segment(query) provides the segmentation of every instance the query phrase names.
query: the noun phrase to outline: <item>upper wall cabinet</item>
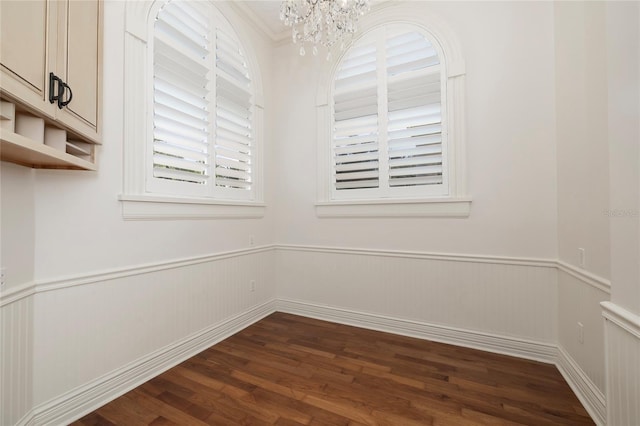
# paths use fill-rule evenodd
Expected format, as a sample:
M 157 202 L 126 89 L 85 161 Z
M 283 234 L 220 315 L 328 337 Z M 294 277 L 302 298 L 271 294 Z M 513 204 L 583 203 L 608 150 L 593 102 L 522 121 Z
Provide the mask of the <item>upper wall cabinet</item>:
M 50 51 L 55 53 L 56 35 L 56 17 L 52 9 L 56 4 L 45 0 L 38 1 L 1 1 L 0 6 L 0 25 L 1 39 L 0 54 L 1 78 L 0 82 L 2 94 L 13 97 L 43 112 L 52 117 L 55 115 L 54 105 L 45 100 L 47 93 L 48 70 L 55 70 L 55 55 L 51 55 Z
M 100 10 L 98 1 L 78 1 L 57 1 L 58 8 L 57 67 L 57 75 L 64 83 L 70 87 L 73 95 L 70 103 L 64 108 L 60 110 L 60 120 L 90 136 L 95 136 L 98 143 L 97 134 L 99 87 L 99 68 L 100 22 Z
M 73 159 L 69 159 L 73 164 L 57 164 L 62 168 L 87 168 L 85 162 L 95 165 L 95 144 L 101 143 L 101 125 L 100 121 L 101 87 L 102 1 L 93 0 L 80 1 L 76 0 L 1 0 L 0 5 L 0 94 L 3 103 L 2 126 L 2 159 L 36 167 L 56 167 L 57 161 L 38 164 L 37 159 L 47 155 L 50 147 L 59 151 L 51 153 L 63 158 L 69 155 L 82 159 L 79 163 Z M 30 159 L 19 157 L 34 149 L 41 151 L 37 156 L 29 155 Z M 27 124 L 19 125 L 20 121 L 28 124 L 29 130 L 22 130 Z M 75 147 L 82 147 L 81 151 L 69 146 L 68 142 Z M 21 142 L 27 143 L 28 147 L 18 146 Z M 39 127 L 43 128 L 41 138 Z

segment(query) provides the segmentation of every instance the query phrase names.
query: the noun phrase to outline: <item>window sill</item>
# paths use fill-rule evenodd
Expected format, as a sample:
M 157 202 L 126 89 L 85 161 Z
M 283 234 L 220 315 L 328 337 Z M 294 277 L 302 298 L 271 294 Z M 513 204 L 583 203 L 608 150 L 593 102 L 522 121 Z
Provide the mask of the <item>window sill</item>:
M 453 217 L 464 218 L 470 215 L 471 198 L 465 197 L 457 198 L 419 199 L 361 200 L 321 202 L 316 203 L 316 213 L 318 217 Z
M 247 218 L 263 218 L 266 208 L 265 204 L 260 202 L 248 202 L 228 200 L 215 200 L 192 198 L 169 197 L 145 195 L 120 195 L 119 199 L 122 203 L 122 212 L 125 220 L 166 220 L 234 218 L 238 219 Z

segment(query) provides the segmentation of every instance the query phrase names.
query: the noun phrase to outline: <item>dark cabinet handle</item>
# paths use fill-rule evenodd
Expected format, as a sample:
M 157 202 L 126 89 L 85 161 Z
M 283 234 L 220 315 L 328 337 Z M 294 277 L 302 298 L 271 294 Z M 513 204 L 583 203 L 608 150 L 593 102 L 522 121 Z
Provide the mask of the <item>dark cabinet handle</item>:
M 59 87 L 58 100 L 58 107 L 61 109 L 70 103 L 73 97 L 72 91 L 70 87 L 64 82 L 61 81 L 61 83 Z M 67 89 L 69 95 L 67 100 L 65 101 L 63 100 L 64 96 L 65 89 Z
M 53 73 L 51 71 L 49 77 L 49 99 L 50 103 L 54 103 L 58 100 L 60 85 L 60 83 L 63 81 Z M 56 91 L 56 81 L 58 84 L 58 88 Z
M 50 72 L 49 89 L 49 99 L 50 103 L 57 102 L 58 108 L 61 109 L 70 103 L 73 97 L 72 91 L 69 85 L 67 84 L 61 79 L 54 74 L 55 73 Z M 64 95 L 67 90 L 69 95 L 66 101 L 64 99 Z M 56 88 L 56 82 L 57 84 L 57 91 Z

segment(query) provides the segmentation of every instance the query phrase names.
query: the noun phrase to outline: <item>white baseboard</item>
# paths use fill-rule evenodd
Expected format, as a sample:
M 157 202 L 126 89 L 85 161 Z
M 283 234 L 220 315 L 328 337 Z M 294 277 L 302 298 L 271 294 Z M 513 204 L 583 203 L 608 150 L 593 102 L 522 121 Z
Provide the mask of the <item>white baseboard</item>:
M 221 322 L 152 353 L 127 365 L 93 381 L 34 408 L 29 416 L 25 416 L 20 422 L 25 425 L 65 424 L 78 419 L 165 371 L 267 316 L 275 311 L 276 302 L 272 300 L 252 308 L 243 313 Z
M 606 400 L 604 395 L 587 375 L 580 367 L 578 363 L 566 352 L 562 346 L 558 346 L 558 355 L 556 363 L 558 369 L 587 411 L 597 425 L 602 426 L 606 425 Z
M 467 330 L 446 326 L 426 323 L 362 312 L 327 306 L 318 305 L 299 301 L 278 299 L 276 309 L 277 311 L 325 320 L 348 325 L 434 341 L 496 353 L 554 364 L 556 360 L 556 344 L 532 341 L 505 336 L 501 336 L 475 331 Z

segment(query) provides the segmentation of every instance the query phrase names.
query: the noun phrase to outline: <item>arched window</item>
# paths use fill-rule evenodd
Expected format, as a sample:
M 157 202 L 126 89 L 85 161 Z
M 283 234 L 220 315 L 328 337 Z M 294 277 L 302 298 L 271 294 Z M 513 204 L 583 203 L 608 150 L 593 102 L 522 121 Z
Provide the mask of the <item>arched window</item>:
M 243 49 L 236 35 L 215 7 L 209 3 L 169 1 L 158 12 L 153 32 L 153 139 L 149 161 L 148 191 L 155 192 L 250 200 L 252 185 L 253 123 L 253 91 L 251 78 Z
M 361 34 L 335 63 L 328 65 L 327 77 L 321 77 L 318 93 L 318 196 L 317 213 L 321 216 L 465 216 L 469 215 L 470 201 L 465 189 L 464 138 L 464 65 L 455 39 L 442 23 L 421 9 L 407 9 L 400 5 L 391 5 L 363 18 Z
M 263 114 L 261 81 L 254 54 L 250 50 L 250 36 L 239 36 L 244 24 L 238 18 L 232 27 L 226 15 L 234 17 L 235 9 L 210 1 L 157 0 L 153 2 L 128 1 L 125 40 L 125 188 L 122 196 L 124 217 L 132 219 L 230 217 L 261 217 L 265 211 L 262 202 L 262 150 Z
M 445 106 L 446 92 L 442 76 L 446 75 L 439 51 L 421 31 L 408 25 L 388 25 L 370 32 L 347 51 L 336 70 L 333 85 L 332 108 L 332 132 L 333 194 L 335 198 L 385 198 L 447 194 L 446 147 L 446 135 L 443 110 Z

